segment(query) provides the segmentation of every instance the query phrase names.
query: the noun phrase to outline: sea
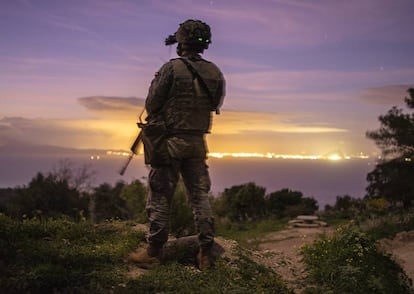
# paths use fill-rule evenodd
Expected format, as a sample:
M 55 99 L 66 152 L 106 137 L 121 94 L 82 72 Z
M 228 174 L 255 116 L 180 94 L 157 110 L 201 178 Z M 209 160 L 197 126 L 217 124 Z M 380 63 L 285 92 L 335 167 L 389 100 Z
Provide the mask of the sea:
M 327 204 L 334 204 L 337 196 L 349 195 L 355 198 L 361 198 L 365 196 L 365 190 L 367 186 L 366 176 L 375 166 L 374 159 L 363 159 L 359 158 L 333 161 L 327 160 L 266 158 L 243 158 L 226 157 L 222 158 L 209 158 L 207 162 L 212 182 L 212 194 L 218 196 L 227 188 L 237 185 L 253 182 L 257 185 L 265 188 L 267 194 L 286 188 L 295 191 L 301 191 L 304 197 L 312 197 L 318 201 L 319 208 L 323 209 Z M 62 160 L 67 160 L 72 163 L 75 169 L 85 165 L 95 172 L 92 185 L 97 186 L 103 183 L 113 184 L 119 181 L 129 182 L 136 179 L 146 182 L 149 169 L 144 163 L 142 156 L 138 155 L 131 162 L 123 177 L 118 173 L 125 162 L 127 157 L 110 155 L 105 153 L 85 154 L 35 154 L 13 155 L 0 154 L 0 188 L 23 186 L 27 185 L 34 176 L 39 172 L 46 174 L 57 168 Z

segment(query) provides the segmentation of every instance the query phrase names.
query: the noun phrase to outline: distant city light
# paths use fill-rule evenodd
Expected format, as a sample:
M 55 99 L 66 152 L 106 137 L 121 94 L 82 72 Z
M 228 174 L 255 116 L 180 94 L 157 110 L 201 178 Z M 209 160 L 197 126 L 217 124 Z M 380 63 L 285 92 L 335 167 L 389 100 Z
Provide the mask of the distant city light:
M 337 161 L 343 159 L 343 157 L 337 154 L 331 154 L 333 155 L 329 155 L 327 158 L 328 160 Z
M 253 153 L 245 152 L 210 152 L 207 157 L 214 158 L 251 158 L 279 159 L 309 160 L 328 160 L 335 161 L 355 159 L 369 159 L 369 156 L 362 153 L 362 152 L 356 155 L 345 155 L 337 153 L 333 153 L 326 155 L 315 155 L 293 154 L 280 154 L 268 152 L 267 153 L 251 152 Z M 109 150 L 105 153 L 110 156 L 129 156 L 131 152 L 123 151 L 117 151 Z M 138 153 L 142 155 L 142 152 Z
M 108 155 L 120 156 L 124 156 L 126 157 L 130 156 L 130 152 L 122 151 L 113 151 L 109 150 L 105 153 Z
M 286 154 L 264 153 L 266 154 L 260 153 L 247 153 L 243 152 L 239 153 L 229 153 L 212 152 L 207 154 L 209 157 L 218 158 L 228 157 L 241 158 L 239 157 L 246 158 L 265 158 L 286 159 L 305 159 L 310 160 L 321 159 L 321 157 L 317 155 L 292 155 Z

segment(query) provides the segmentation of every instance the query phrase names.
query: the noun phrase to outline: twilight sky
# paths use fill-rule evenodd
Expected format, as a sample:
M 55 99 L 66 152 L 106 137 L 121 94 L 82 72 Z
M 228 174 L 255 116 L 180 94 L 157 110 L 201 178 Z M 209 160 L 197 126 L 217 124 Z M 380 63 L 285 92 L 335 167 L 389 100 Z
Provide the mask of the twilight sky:
M 186 0 L 0 0 L 0 145 L 53 145 L 77 148 L 128 149 L 137 131 L 135 123 L 153 75 L 165 61 L 176 57 L 175 47 L 164 47 L 164 39 L 175 32 L 179 24 L 187 19 L 200 19 L 208 23 L 212 30 L 212 44 L 203 57 L 214 62 L 222 69 L 227 81 L 227 96 L 220 116 L 215 116 L 212 132 L 208 139 L 211 152 L 269 152 L 295 154 L 323 154 L 338 150 L 350 155 L 360 152 L 371 154 L 377 150 L 373 143 L 365 137 L 365 131 L 379 128 L 378 116 L 395 105 L 403 107 L 407 89 L 414 86 L 414 33 L 412 22 L 414 18 L 414 0 L 408 0 L 272 0 L 228 0 L 216 1 Z

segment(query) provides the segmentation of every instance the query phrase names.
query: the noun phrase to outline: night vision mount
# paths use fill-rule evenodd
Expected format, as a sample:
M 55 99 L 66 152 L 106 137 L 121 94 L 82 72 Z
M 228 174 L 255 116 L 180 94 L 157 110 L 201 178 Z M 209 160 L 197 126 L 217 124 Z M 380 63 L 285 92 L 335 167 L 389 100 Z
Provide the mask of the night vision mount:
M 171 35 L 169 35 L 165 40 L 165 45 L 167 46 L 172 45 L 178 42 L 176 38 L 175 34 Z

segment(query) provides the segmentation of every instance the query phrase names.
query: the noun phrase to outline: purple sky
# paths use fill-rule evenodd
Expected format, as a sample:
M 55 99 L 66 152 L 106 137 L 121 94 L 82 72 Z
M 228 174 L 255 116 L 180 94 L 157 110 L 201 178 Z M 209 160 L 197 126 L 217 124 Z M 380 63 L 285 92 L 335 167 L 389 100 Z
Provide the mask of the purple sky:
M 214 117 L 215 124 L 209 137 L 210 152 L 260 152 L 322 154 L 337 150 L 350 154 L 361 152 L 371 154 L 377 150 L 373 143 L 365 137 L 365 132 L 379 127 L 378 117 L 394 105 L 403 106 L 407 88 L 414 86 L 414 32 L 412 24 L 414 17 L 414 0 L 343 0 L 205 1 L 175 0 L 171 1 L 85 0 L 0 0 L 0 144 L 54 145 L 78 148 L 127 149 L 136 133 L 135 122 L 154 72 L 165 62 L 175 57 L 175 47 L 167 47 L 162 43 L 168 35 L 174 33 L 180 23 L 189 18 L 200 19 L 210 24 L 213 36 L 210 48 L 203 56 L 220 66 L 227 80 L 227 95 L 221 115 Z

